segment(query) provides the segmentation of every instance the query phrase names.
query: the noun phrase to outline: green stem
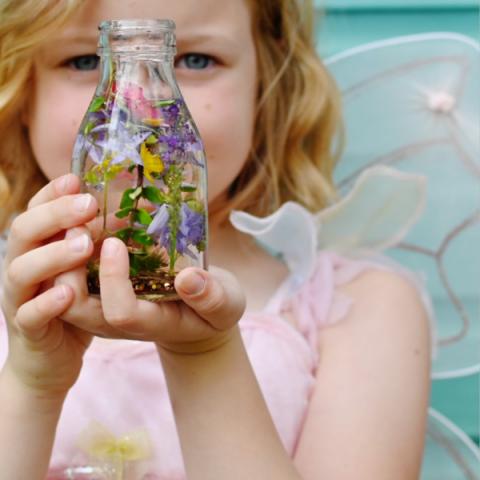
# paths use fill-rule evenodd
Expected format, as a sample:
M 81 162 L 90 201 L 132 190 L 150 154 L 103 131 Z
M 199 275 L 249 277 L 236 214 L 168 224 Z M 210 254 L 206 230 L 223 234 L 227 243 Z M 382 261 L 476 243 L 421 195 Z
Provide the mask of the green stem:
M 132 227 L 133 229 L 135 219 L 135 215 L 138 207 L 138 205 L 141 195 L 138 195 L 134 201 L 134 204 L 132 210 L 130 214 L 130 227 Z M 144 175 L 144 168 L 142 165 L 138 165 L 137 168 L 138 175 L 137 178 L 137 183 L 136 188 L 143 187 Z
M 169 263 L 169 274 L 173 276 L 175 270 L 175 266 L 177 259 L 176 251 L 177 245 L 177 234 L 179 225 L 179 210 L 178 205 L 175 198 L 175 203 L 171 206 L 172 210 L 170 219 L 170 240 Z
M 103 209 L 103 232 L 107 231 L 106 230 L 107 224 L 107 218 L 108 198 L 108 189 L 109 183 L 104 174 L 104 188 Z
M 166 179 L 166 183 L 169 189 L 169 195 L 173 201 L 170 203 L 171 211 L 169 222 L 170 234 L 169 265 L 169 274 L 173 276 L 175 272 L 175 266 L 177 259 L 177 237 L 180 220 L 180 210 L 182 198 L 181 190 L 180 189 L 183 177 L 182 172 L 175 167 L 173 165 Z

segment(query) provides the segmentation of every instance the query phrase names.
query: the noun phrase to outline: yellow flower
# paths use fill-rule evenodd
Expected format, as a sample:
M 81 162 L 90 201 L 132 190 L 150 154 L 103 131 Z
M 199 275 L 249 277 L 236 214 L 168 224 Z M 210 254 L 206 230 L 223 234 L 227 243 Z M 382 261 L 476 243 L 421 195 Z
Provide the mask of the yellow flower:
M 141 121 L 146 124 L 153 127 L 158 127 L 166 124 L 162 118 L 145 118 Z
M 150 182 L 154 183 L 154 179 L 151 174 L 153 173 L 160 174 L 164 169 L 164 164 L 160 156 L 161 155 L 152 154 L 149 150 L 145 142 L 141 146 L 140 155 L 142 159 L 144 168 L 144 175 Z

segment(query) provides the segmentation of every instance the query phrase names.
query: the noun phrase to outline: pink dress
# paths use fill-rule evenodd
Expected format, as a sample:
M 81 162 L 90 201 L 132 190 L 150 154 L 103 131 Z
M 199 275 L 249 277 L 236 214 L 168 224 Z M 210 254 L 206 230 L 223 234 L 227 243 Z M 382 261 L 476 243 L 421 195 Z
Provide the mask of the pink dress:
M 178 480 L 186 478 L 175 424 L 164 376 L 156 349 L 152 343 L 99 339 L 93 342 L 86 354 L 80 378 L 67 397 L 58 426 L 48 480 L 70 479 L 97 480 Z M 251 362 L 268 407 L 286 451 L 293 456 L 300 437 L 313 388 L 318 360 L 317 337 L 322 327 L 337 321 L 348 312 L 351 301 L 340 294 L 338 288 L 369 268 L 390 268 L 368 260 L 348 258 L 327 250 L 316 253 L 316 248 L 308 250 L 302 241 L 294 251 L 289 251 L 290 245 L 278 248 L 290 270 L 289 275 L 262 311 L 247 311 L 240 322 L 241 333 Z M 292 215 L 298 220 L 299 211 L 289 212 L 288 205 L 271 223 L 272 238 L 279 239 L 278 230 L 286 218 Z M 4 362 L 7 352 L 7 336 L 4 320 L 0 318 L 0 366 Z M 268 241 L 252 227 L 252 234 L 272 248 L 275 244 Z M 285 320 L 286 311 L 295 321 L 297 328 Z M 311 219 L 305 217 L 305 233 Z M 302 229 L 299 223 L 297 233 L 301 239 Z M 249 229 L 248 225 L 243 225 L 244 231 Z M 242 227 L 237 220 L 237 228 Z

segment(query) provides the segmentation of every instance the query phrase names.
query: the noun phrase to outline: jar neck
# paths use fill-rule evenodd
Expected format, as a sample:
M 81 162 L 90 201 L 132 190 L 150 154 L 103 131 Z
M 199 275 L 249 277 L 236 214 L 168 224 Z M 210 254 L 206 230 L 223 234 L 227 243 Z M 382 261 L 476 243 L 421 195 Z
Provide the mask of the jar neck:
M 174 62 L 176 51 L 175 24 L 169 20 L 120 20 L 104 22 L 99 27 L 100 32 L 98 48 L 98 53 L 101 59 L 102 78 L 96 93 L 103 95 L 110 90 L 139 88 L 150 98 L 180 98 L 181 94 L 175 79 Z
M 172 55 L 163 54 L 133 55 L 129 53 L 118 52 L 112 53 L 105 50 L 101 57 L 100 72 L 101 70 L 101 79 L 99 83 L 97 92 L 103 96 L 106 92 L 113 89 L 119 93 L 136 85 L 136 87 L 141 88 L 146 92 L 150 92 L 151 98 L 164 99 L 181 98 L 181 93 L 175 78 L 174 59 Z
M 100 34 L 99 36 L 98 53 L 100 57 L 110 56 L 120 60 L 129 58 L 134 59 L 156 61 L 172 61 L 176 53 L 176 46 L 175 25 L 173 21 L 169 20 L 117 20 L 102 22 L 99 27 Z
M 102 51 L 97 51 L 100 59 L 103 63 L 112 62 L 118 65 L 126 63 L 143 62 L 148 62 L 161 63 L 166 66 L 170 66 L 173 68 L 175 57 L 175 53 L 169 53 L 153 51 L 148 52 L 136 53 L 121 51 L 111 51 L 107 49 L 103 49 Z

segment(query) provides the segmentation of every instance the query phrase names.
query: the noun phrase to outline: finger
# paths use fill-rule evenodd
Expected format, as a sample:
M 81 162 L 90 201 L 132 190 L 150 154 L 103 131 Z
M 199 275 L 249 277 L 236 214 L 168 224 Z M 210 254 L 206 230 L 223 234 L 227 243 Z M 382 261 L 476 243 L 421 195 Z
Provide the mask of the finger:
M 74 300 L 68 309 L 62 315 L 61 320 L 94 334 L 114 338 L 121 337 L 118 331 L 105 322 L 103 315 L 102 306 L 99 298 L 89 295 L 87 281 L 87 269 L 85 265 L 80 265 L 78 267 L 62 273 L 56 276 L 54 283 L 56 285 L 67 285 L 74 293 Z M 84 227 L 78 227 L 66 232 L 69 238 L 80 235 L 84 233 L 89 233 L 88 229 Z
M 11 301 L 16 305 L 20 305 L 33 296 L 38 289 L 40 284 L 64 271 L 74 268 L 86 261 L 93 251 L 93 244 L 87 232 L 77 236 L 49 244 L 30 251 L 14 259 L 7 267 L 6 271 L 4 288 Z
M 116 327 L 128 326 L 129 319 L 133 317 L 136 309 L 137 300 L 129 276 L 129 262 L 128 253 L 125 244 L 120 240 L 116 238 L 108 238 L 103 243 L 101 251 L 99 274 L 101 299 L 104 316 L 108 323 Z
M 177 302 L 165 302 L 158 304 L 143 300 L 137 300 L 129 276 L 129 261 L 126 247 L 119 239 L 109 238 L 104 241 L 102 248 L 100 264 L 100 285 L 102 308 L 105 321 L 112 329 L 109 334 L 126 338 L 134 338 L 154 341 L 161 338 L 176 339 L 175 334 L 182 335 L 178 327 L 182 314 L 182 309 Z M 191 320 L 187 322 L 182 322 L 182 329 L 191 333 L 192 325 L 186 327 L 186 323 L 192 324 L 196 323 Z M 196 317 L 197 324 L 202 322 Z
M 218 268 L 212 267 L 210 272 L 197 268 L 188 268 L 181 271 L 174 282 L 176 290 L 184 302 L 213 327 L 218 330 L 226 330 L 234 326 L 242 316 L 246 305 L 245 296 L 236 278 L 230 273 Z
M 18 309 L 14 325 L 24 336 L 32 340 L 38 340 L 43 336 L 47 327 L 50 322 L 61 314 L 69 305 L 73 299 L 73 292 L 66 286 L 56 286 L 24 304 Z
M 41 204 L 46 203 L 65 195 L 74 194 L 80 192 L 80 181 L 76 175 L 69 173 L 50 182 L 35 194 L 30 200 L 28 204 L 28 209 L 33 208 Z
M 52 237 L 63 230 L 84 224 L 93 218 L 97 212 L 97 203 L 93 196 L 86 194 L 73 195 L 65 196 L 37 206 L 30 209 L 15 218 L 13 222 L 9 233 L 7 251 L 6 264 L 12 259 L 42 244 L 42 242 Z
M 88 296 L 87 275 L 87 269 L 86 264 L 83 263 L 77 267 L 61 272 L 55 276 L 54 285 L 69 285 L 75 291 L 75 302 L 80 297 L 84 297 Z M 90 237 L 91 233 L 87 227 L 76 227 L 66 231 L 65 238 L 66 240 L 70 240 L 81 237 L 83 235 Z
M 30 200 L 28 204 L 27 209 L 33 208 L 44 203 L 47 203 L 55 199 L 65 195 L 77 194 L 80 190 L 80 181 L 78 177 L 72 173 L 68 173 L 51 181 L 35 194 Z M 48 239 L 50 241 L 56 241 L 63 238 L 63 232 L 61 232 Z

